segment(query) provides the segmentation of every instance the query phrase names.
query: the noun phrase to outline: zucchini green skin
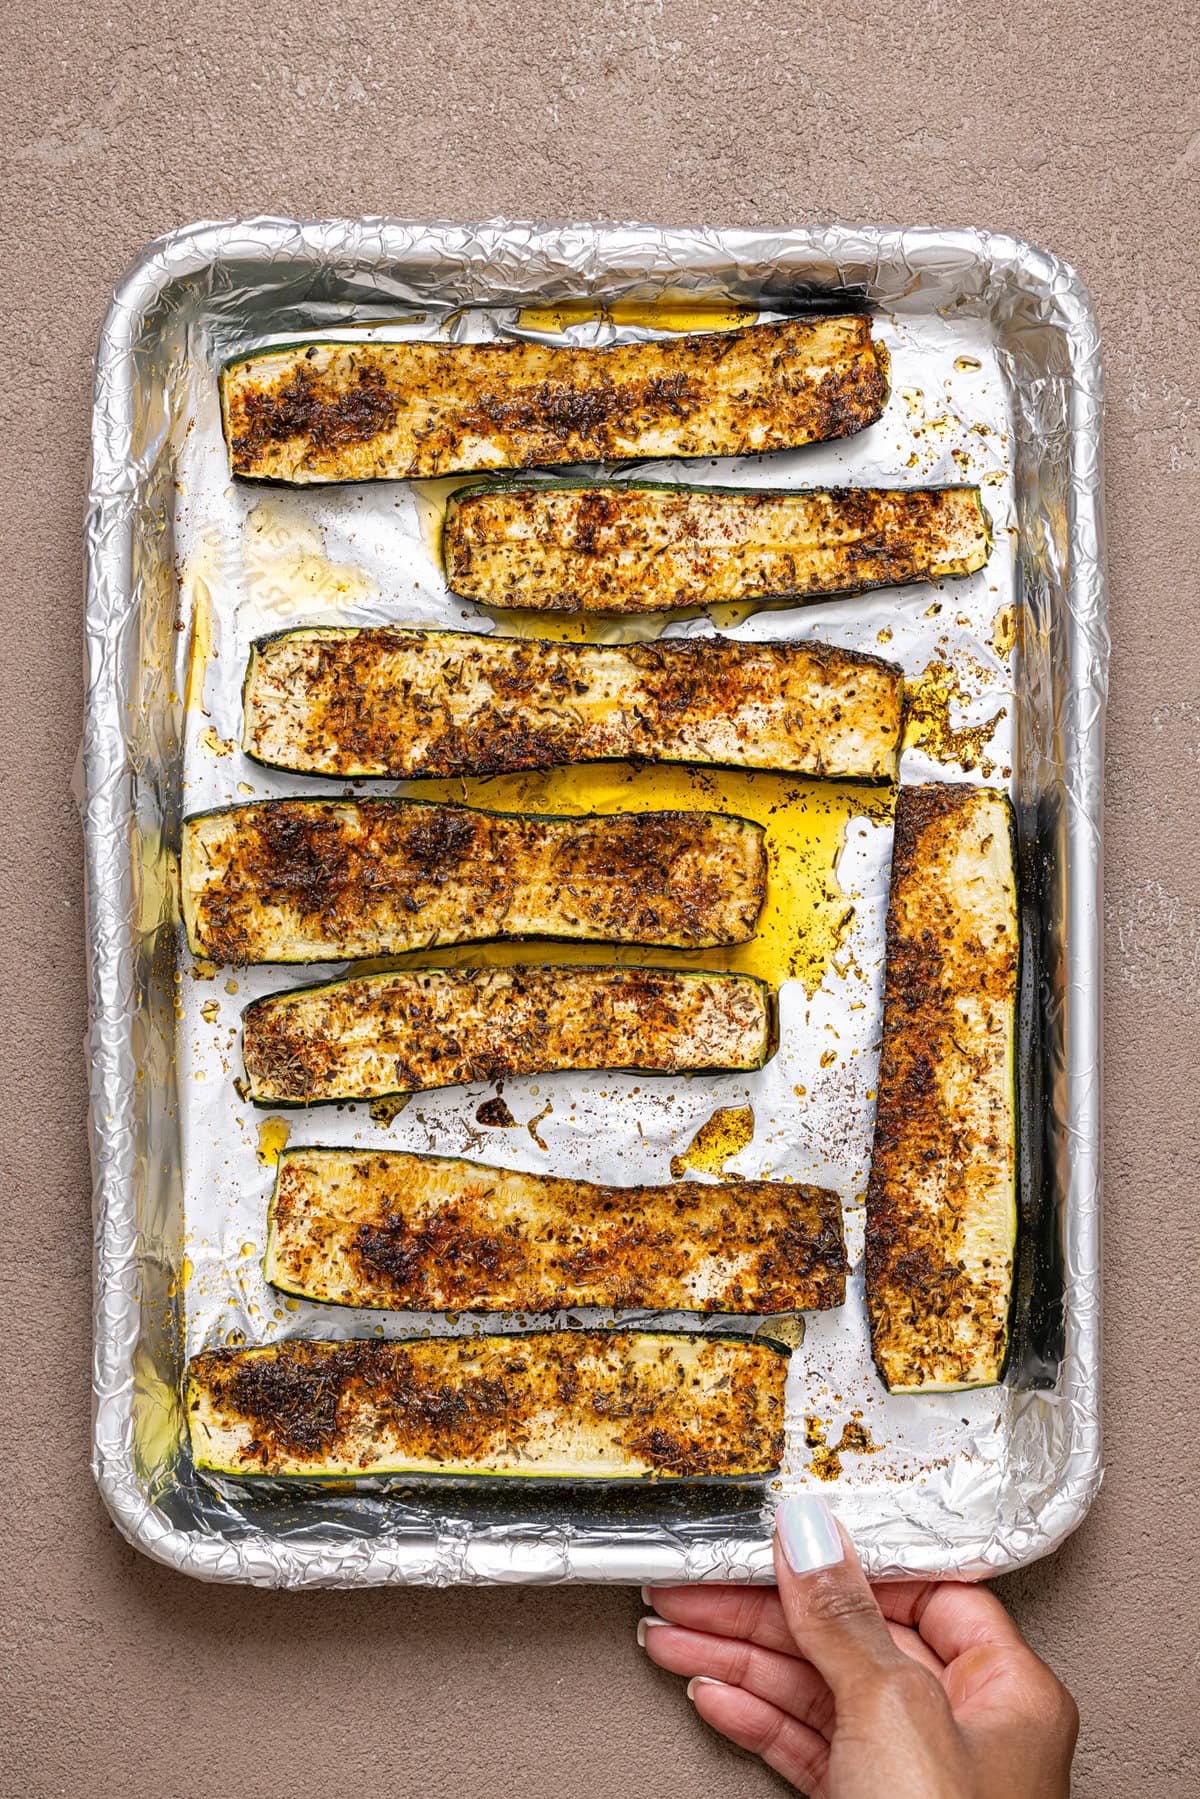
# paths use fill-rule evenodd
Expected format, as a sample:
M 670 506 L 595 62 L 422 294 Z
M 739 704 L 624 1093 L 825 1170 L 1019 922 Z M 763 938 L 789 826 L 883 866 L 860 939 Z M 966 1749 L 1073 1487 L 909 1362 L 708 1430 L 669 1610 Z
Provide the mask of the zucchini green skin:
M 785 1182 L 754 1180 L 624 1188 L 492 1167 L 458 1158 L 305 1146 L 282 1152 L 269 1209 L 264 1276 L 278 1290 L 321 1303 L 421 1311 L 554 1312 L 572 1307 L 762 1314 L 835 1307 L 845 1302 L 846 1259 L 840 1202 L 832 1191 Z
M 443 1337 L 407 1340 L 289 1341 L 247 1349 L 204 1351 L 190 1360 L 185 1399 L 194 1463 L 203 1475 L 317 1480 L 424 1477 L 625 1483 L 653 1480 L 753 1481 L 773 1473 L 782 1462 L 787 1354 L 771 1343 L 710 1333 L 546 1331 L 506 1336 Z
M 985 565 L 991 550 L 990 524 L 978 488 L 906 489 L 758 490 L 637 483 L 500 482 L 463 488 L 449 498 L 441 542 L 447 580 L 453 592 L 491 607 L 620 614 L 753 600 L 807 599 L 969 574 Z
M 995 1384 L 1002 1376 L 1007 1346 L 1017 1224 L 1017 1016 L 1020 957 L 1013 814 L 1007 794 L 954 783 L 901 788 L 897 800 L 891 895 L 886 930 L 884 1021 L 873 1154 L 867 1194 L 866 1285 L 874 1360 L 892 1392 L 950 1391 Z
M 460 472 L 631 458 L 752 455 L 851 434 L 878 420 L 889 396 L 885 353 L 874 343 L 866 316 L 792 318 L 730 332 L 704 332 L 590 349 L 510 339 L 477 344 L 309 340 L 255 351 L 226 363 L 220 379 L 223 423 L 233 475 L 298 484 L 437 476 Z
M 258 801 L 185 818 L 181 849 L 181 889 L 185 924 L 192 953 L 220 962 L 309 962 L 381 956 L 451 944 L 528 936 L 685 947 L 744 942 L 752 937 L 767 889 L 763 827 L 738 817 L 699 811 L 569 817 L 506 814 L 404 799 L 353 801 L 331 799 Z
M 806 776 L 875 782 L 894 780 L 902 728 L 902 670 L 879 658 L 816 642 L 746 642 L 720 637 L 603 646 L 396 628 L 311 627 L 282 632 L 258 641 L 251 651 L 244 688 L 244 751 L 260 763 L 290 771 L 348 778 L 484 775 L 577 763 L 628 759 L 777 770 Z
M 748 1070 L 761 1067 L 775 1048 L 773 994 L 755 976 L 637 967 L 517 965 L 504 967 L 418 969 L 357 976 L 265 996 L 243 1011 L 243 1056 L 249 1093 L 255 1104 L 271 1106 L 382 1098 L 448 1086 L 561 1071 L 618 1070 L 673 1074 L 703 1069 Z

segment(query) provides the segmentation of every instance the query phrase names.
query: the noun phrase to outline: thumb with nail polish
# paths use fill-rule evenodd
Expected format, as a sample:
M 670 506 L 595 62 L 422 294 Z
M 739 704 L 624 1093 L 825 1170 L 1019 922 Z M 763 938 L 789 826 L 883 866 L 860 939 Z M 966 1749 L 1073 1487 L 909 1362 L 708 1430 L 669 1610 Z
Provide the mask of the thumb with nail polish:
M 778 1507 L 774 1554 L 778 1589 L 709 1586 L 647 1589 L 644 1596 L 654 1611 L 639 1625 L 638 1640 L 658 1665 L 689 1678 L 688 1695 L 704 1721 L 762 1759 L 811 1799 L 1067 1799 L 1078 1718 L 1071 1698 L 1027 1645 L 992 1593 L 961 1583 L 868 1583 L 850 1539 L 819 1494 L 789 1497 Z
M 949 1705 L 933 1674 L 897 1648 L 850 1541 L 821 1497 L 804 1493 L 783 1501 L 776 1520 L 775 1567 L 783 1615 L 795 1647 L 826 1684 L 831 1700 L 828 1791 L 848 1798 L 880 1793 L 884 1765 L 890 1795 L 921 1795 L 926 1799 L 965 1799 L 976 1790 L 955 1731 Z

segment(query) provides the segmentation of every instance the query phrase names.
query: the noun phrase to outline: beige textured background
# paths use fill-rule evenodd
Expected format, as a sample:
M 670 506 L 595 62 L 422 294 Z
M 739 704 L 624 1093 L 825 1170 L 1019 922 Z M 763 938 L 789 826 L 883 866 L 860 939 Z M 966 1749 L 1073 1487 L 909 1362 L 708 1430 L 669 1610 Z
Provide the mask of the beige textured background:
M 676 1684 L 644 1666 L 633 1642 L 636 1594 L 592 1589 L 277 1595 L 205 1588 L 161 1571 L 123 1546 L 102 1512 L 88 1473 L 89 1233 L 79 832 L 68 787 L 80 712 L 80 528 L 92 353 L 111 284 L 147 237 L 195 218 L 245 212 L 622 217 L 729 223 L 842 219 L 1003 226 L 1060 252 L 1090 279 L 1106 334 L 1113 661 L 1107 836 L 1107 1486 L 1089 1522 L 1053 1562 L 1003 1584 L 1006 1600 L 1079 1696 L 1085 1720 L 1077 1791 L 1105 1798 L 1169 1799 L 1200 1791 L 1196 1420 L 1200 1203 L 1195 1182 L 1200 941 L 1200 658 L 1197 653 L 1200 420 L 1197 391 L 1200 116 L 1195 18 L 1174 0 L 1049 0 L 1037 9 L 955 0 L 578 4 L 359 0 L 324 10 L 273 0 L 258 5 L 6 2 L 0 75 L 0 149 L 6 226 L 0 272 L 0 560 L 5 628 L 0 664 L 3 1143 L 2 1335 L 8 1374 L 2 1419 L 0 1794 L 138 1799 L 356 1799 L 363 1793 L 536 1799 L 767 1795 L 778 1783 L 698 1728 Z

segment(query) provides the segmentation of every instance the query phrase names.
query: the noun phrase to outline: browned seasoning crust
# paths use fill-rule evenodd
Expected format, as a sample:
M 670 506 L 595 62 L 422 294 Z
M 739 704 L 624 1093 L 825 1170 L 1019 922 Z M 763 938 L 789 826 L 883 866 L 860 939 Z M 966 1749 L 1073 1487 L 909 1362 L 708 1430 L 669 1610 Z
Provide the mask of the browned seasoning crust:
M 185 918 L 192 951 L 221 962 L 312 961 L 391 954 L 443 944 L 530 935 L 692 947 L 749 940 L 766 894 L 766 861 L 761 827 L 739 818 L 693 811 L 570 818 L 513 816 L 403 800 L 284 800 L 228 808 L 184 821 L 182 873 Z
M 325 342 L 277 346 L 227 364 L 221 376 L 224 425 L 233 474 L 297 482 L 426 477 L 461 471 L 659 455 L 690 456 L 758 453 L 851 434 L 879 419 L 889 394 L 884 355 L 873 342 L 869 319 L 849 316 L 787 320 L 726 333 L 701 333 L 592 349 L 503 340 L 480 344 Z
M 989 524 L 978 489 L 834 489 L 808 492 L 677 487 L 632 483 L 587 486 L 501 482 L 459 490 L 449 501 L 443 535 L 443 557 L 451 590 L 484 604 L 549 610 L 639 612 L 754 599 L 807 598 L 969 573 L 985 564 L 990 548 Z
M 901 728 L 902 671 L 881 659 L 817 642 L 752 643 L 719 637 L 607 646 L 499 638 L 459 632 L 329 628 L 285 632 L 255 645 L 246 678 L 244 749 L 262 762 L 303 772 L 350 777 L 480 775 L 607 759 L 696 762 L 776 769 L 808 775 L 879 780 L 893 777 Z
M 578 1478 L 726 1478 L 762 1475 L 779 1466 L 783 1450 L 785 1357 L 766 1345 L 726 1338 L 570 1331 L 505 1337 L 288 1342 L 250 1350 L 210 1349 L 190 1363 L 187 1403 L 195 1459 L 202 1470 L 251 1475 L 332 1475 L 448 1471 Z
M 1006 1346 L 1015 1226 L 1015 1014 L 1019 960 L 1010 810 L 1005 794 L 965 785 L 902 787 L 897 800 L 891 896 L 887 918 L 884 1020 L 873 1155 L 867 1197 L 866 1288 L 875 1360 L 891 1389 L 914 1389 L 986 1384 L 999 1378 Z
M 759 1067 L 771 1051 L 771 1012 L 767 989 L 753 977 L 633 967 L 515 965 L 511 967 L 425 969 L 361 976 L 268 996 L 248 1006 L 243 1015 L 243 1056 L 251 1095 L 257 1103 L 312 1103 L 331 1099 L 372 1098 L 472 1082 L 569 1070 L 630 1068 L 671 1073 L 700 1068 Z
M 282 1155 L 270 1210 L 266 1277 L 279 1288 L 325 1302 L 416 1310 L 502 1310 L 544 1312 L 576 1305 L 760 1314 L 838 1306 L 844 1302 L 846 1266 L 840 1205 L 835 1192 L 771 1181 L 619 1188 L 550 1176 L 523 1174 L 450 1158 L 305 1147 Z

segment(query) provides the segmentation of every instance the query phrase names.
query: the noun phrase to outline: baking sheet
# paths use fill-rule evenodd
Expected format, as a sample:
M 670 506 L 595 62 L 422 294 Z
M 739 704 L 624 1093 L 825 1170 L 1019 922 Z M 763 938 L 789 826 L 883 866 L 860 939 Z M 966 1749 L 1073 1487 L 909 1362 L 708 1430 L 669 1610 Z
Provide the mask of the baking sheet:
M 1026 246 L 967 233 L 690 233 L 619 227 L 292 225 L 256 221 L 180 234 L 148 252 L 120 293 L 101 345 L 87 619 L 92 670 L 85 752 L 93 961 L 93 1083 L 99 1237 L 97 1475 L 118 1523 L 149 1552 L 207 1578 L 352 1585 L 385 1580 L 750 1578 L 769 1574 L 770 1506 L 781 1493 L 816 1484 L 833 1499 L 875 1573 L 997 1571 L 1044 1553 L 1081 1518 L 1099 1480 L 1097 1335 L 1098 941 L 1099 758 L 1106 655 L 1098 511 L 1099 397 L 1095 326 L 1076 278 Z M 781 1479 L 764 1495 L 662 1487 L 627 1497 L 415 1488 L 400 1496 L 215 1494 L 191 1473 L 177 1391 L 182 1359 L 201 1345 L 282 1337 L 475 1329 L 479 1322 L 334 1310 L 276 1297 L 260 1277 L 270 1154 L 282 1131 L 237 1096 L 239 1011 L 258 994 L 320 977 L 322 970 L 214 970 L 193 964 L 178 931 L 172 869 L 181 810 L 331 786 L 261 770 L 240 755 L 240 680 L 250 640 L 287 624 L 397 622 L 489 629 L 491 621 L 446 593 L 435 551 L 443 484 L 371 484 L 299 492 L 230 483 L 219 426 L 215 370 L 226 354 L 303 330 L 472 338 L 524 329 L 590 343 L 642 333 L 630 302 L 752 304 L 762 316 L 847 299 L 877 307 L 877 330 L 892 352 L 892 398 L 880 424 L 844 442 L 748 460 L 636 464 L 625 475 L 755 486 L 981 481 L 997 539 L 989 566 L 966 580 L 756 614 L 719 625 L 742 638 L 817 637 L 900 660 L 920 699 L 901 778 L 985 779 L 1014 793 L 1025 861 L 1026 943 L 1023 1250 L 1014 1363 L 1005 1387 L 969 1395 L 888 1398 L 870 1364 L 859 1271 L 843 1311 L 810 1315 L 789 1376 L 788 1448 Z M 367 1143 L 617 1182 L 670 1179 L 670 1164 L 716 1107 L 753 1107 L 754 1135 L 725 1171 L 821 1182 L 842 1194 L 852 1263 L 858 1264 L 877 1057 L 890 824 L 875 799 L 848 817 L 834 885 L 852 911 L 826 964 L 781 989 L 781 1052 L 758 1074 L 667 1080 L 607 1073 L 506 1083 L 514 1130 L 481 1128 L 475 1113 L 491 1087 L 416 1096 L 388 1123 L 358 1106 L 288 1114 L 291 1142 Z M 605 320 L 545 316 L 554 301 L 587 296 L 626 302 Z M 828 1453 L 851 1421 L 877 1448 L 842 1452 L 836 1483 Z M 712 632 L 705 616 L 670 623 L 667 634 Z

